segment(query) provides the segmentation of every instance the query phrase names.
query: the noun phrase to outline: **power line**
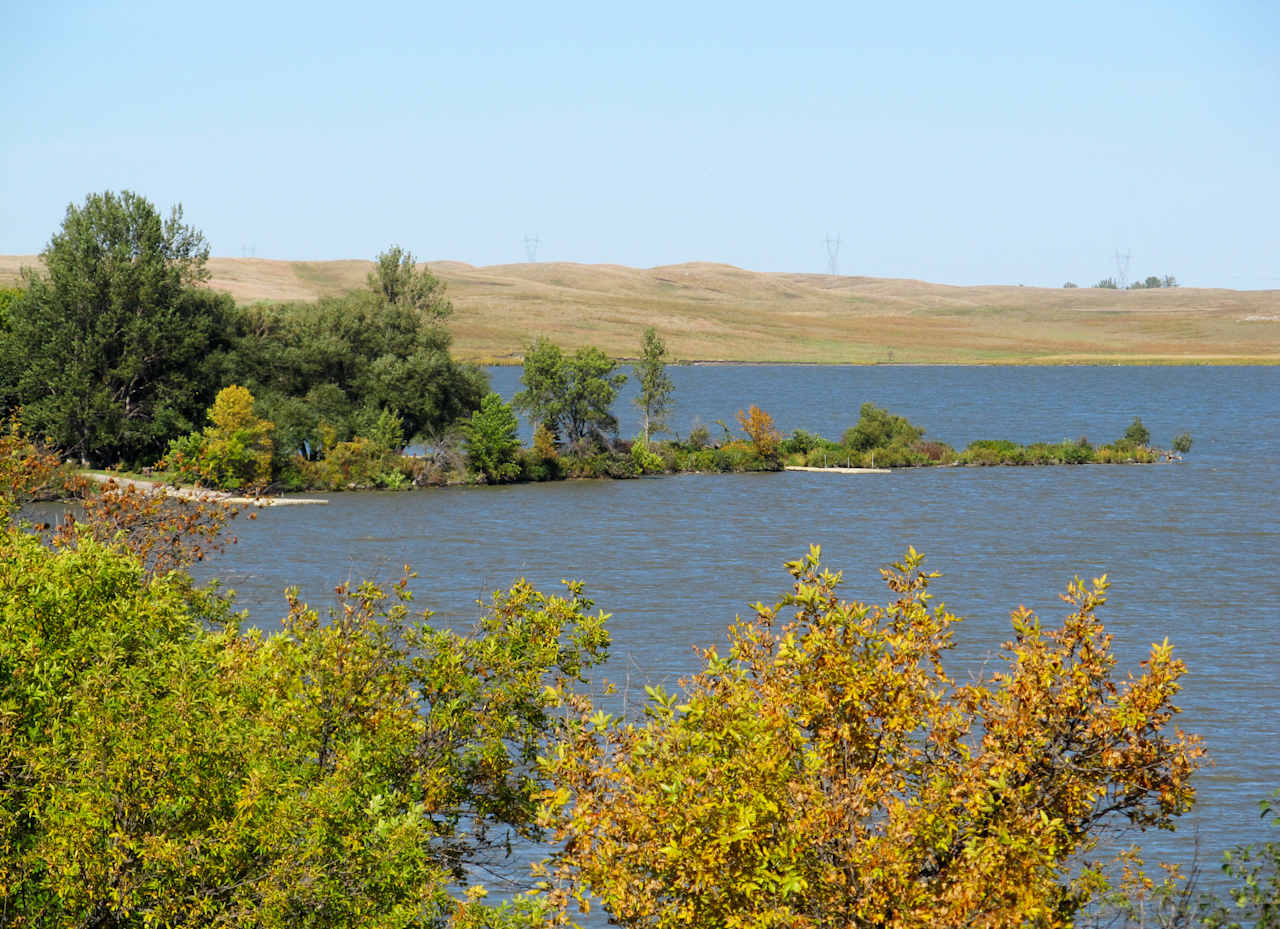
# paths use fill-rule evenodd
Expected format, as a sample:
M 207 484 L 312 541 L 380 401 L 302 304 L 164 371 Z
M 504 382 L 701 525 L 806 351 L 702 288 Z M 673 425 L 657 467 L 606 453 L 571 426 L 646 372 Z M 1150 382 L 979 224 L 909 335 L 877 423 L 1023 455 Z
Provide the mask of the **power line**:
M 841 244 L 841 239 L 839 233 L 833 237 L 829 232 L 825 239 L 825 244 L 827 255 L 827 266 L 828 274 L 835 276 L 839 274 L 838 256 Z
M 1127 289 L 1128 283 L 1128 278 L 1131 256 L 1131 251 L 1128 250 L 1122 255 L 1117 248 L 1114 256 L 1117 272 L 1117 285 L 1119 289 Z
M 537 233 L 530 234 L 526 233 L 523 240 L 528 263 L 535 263 L 537 260 L 537 250 L 540 243 L 540 239 Z

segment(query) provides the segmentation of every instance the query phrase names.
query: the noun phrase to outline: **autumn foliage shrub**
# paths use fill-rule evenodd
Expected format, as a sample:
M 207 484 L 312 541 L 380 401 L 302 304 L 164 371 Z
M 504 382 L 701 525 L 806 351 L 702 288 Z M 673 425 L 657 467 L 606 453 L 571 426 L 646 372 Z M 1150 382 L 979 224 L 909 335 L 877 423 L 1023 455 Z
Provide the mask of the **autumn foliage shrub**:
M 171 441 L 163 466 L 175 472 L 178 480 L 198 483 L 215 488 L 234 489 L 245 487 L 263 487 L 271 481 L 274 424 L 255 415 L 253 394 L 245 388 L 232 384 L 220 391 L 208 411 L 209 425 L 200 433 L 192 433 Z
M 555 783 L 545 815 L 566 845 L 558 865 L 565 896 L 596 897 L 616 922 L 633 927 L 873 926 L 898 928 L 1064 926 L 1108 885 L 1104 864 L 1091 858 L 1101 834 L 1117 826 L 1166 827 L 1192 804 L 1191 776 L 1202 753 L 1197 740 L 1171 726 L 1183 666 L 1167 642 L 1154 646 L 1138 675 L 1118 678 L 1109 636 L 1095 615 L 1106 599 L 1107 579 L 1071 583 L 1064 598 L 1071 610 L 1062 625 L 1051 629 L 1024 607 L 1014 611 L 999 670 L 971 683 L 958 683 L 943 667 L 957 617 L 932 600 L 921 556 L 913 551 L 883 573 L 890 592 L 887 605 L 873 606 L 839 597 L 840 575 L 822 568 L 817 548 L 790 566 L 793 592 L 730 626 L 728 651 L 706 650 L 702 670 L 673 693 L 650 686 L 642 721 L 583 714 L 574 737 L 545 761 Z

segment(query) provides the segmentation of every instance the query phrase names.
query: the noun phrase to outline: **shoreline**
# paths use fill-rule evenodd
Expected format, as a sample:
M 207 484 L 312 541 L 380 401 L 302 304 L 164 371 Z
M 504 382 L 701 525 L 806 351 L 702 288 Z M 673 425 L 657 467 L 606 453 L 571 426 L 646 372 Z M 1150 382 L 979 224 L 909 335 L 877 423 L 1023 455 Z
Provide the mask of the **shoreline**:
M 233 492 L 195 487 L 179 487 L 158 482 L 112 475 L 99 472 L 82 471 L 80 476 L 102 485 L 115 485 L 119 487 L 130 487 L 147 492 L 161 491 L 167 497 L 191 502 L 257 506 L 261 507 L 295 505 L 327 505 L 329 500 L 318 498 L 271 496 L 251 497 L 233 494 Z

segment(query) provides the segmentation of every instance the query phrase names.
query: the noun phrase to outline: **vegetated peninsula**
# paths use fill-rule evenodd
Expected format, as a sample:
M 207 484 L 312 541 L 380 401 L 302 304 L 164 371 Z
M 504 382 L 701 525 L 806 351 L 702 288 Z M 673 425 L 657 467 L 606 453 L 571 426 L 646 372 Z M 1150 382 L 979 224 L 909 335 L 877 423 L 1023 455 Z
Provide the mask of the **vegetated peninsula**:
M 1196 364 L 1280 363 L 1280 290 L 1244 291 L 1182 287 L 1133 290 L 1004 286 L 957 287 L 918 281 L 815 274 L 753 272 L 721 264 L 693 263 L 645 269 L 553 262 L 480 267 L 444 260 L 428 266 L 446 284 L 455 312 L 450 322 L 455 356 L 467 361 L 516 363 L 536 335 L 552 333 L 568 349 L 594 344 L 615 358 L 635 354 L 636 333 L 651 325 L 664 334 L 673 360 L 726 362 L 1005 364 L 1157 363 Z M 230 293 L 239 302 L 311 300 L 359 288 L 373 265 L 367 261 L 288 262 L 263 259 L 210 258 L 208 287 Z M 38 256 L 0 256 L 0 287 L 15 281 L 19 266 L 38 264 Z

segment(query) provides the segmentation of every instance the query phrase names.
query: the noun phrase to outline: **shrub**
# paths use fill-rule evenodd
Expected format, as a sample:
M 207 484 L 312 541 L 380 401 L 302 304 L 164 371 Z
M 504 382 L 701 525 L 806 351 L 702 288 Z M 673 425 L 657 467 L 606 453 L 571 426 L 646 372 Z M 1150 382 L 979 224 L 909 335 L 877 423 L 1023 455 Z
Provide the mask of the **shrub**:
M 967 465 L 990 466 L 1022 462 L 1013 460 L 1023 451 L 1021 446 L 1007 440 L 976 440 L 968 445 L 958 459 L 959 463 Z
M 645 442 L 637 441 L 631 446 L 631 455 L 636 468 L 640 474 L 648 473 L 653 474 L 665 472 L 666 468 L 664 459 L 652 451 Z
M 782 453 L 786 455 L 803 454 L 829 443 L 822 437 L 802 429 L 796 429 L 790 437 L 782 440 L 780 447 Z
M 708 428 L 704 425 L 700 424 L 692 428 L 685 443 L 691 450 L 698 450 L 706 447 L 710 442 L 710 434 Z
M 1048 627 L 1024 607 L 1013 611 L 998 671 L 964 684 L 948 676 L 944 664 L 957 618 L 930 596 L 931 575 L 915 551 L 882 572 L 890 593 L 883 607 L 844 600 L 837 593 L 842 575 L 823 568 L 817 548 L 787 567 L 795 582 L 790 594 L 729 626 L 727 651 L 705 650 L 703 669 L 674 693 L 648 686 L 643 720 L 615 720 L 584 705 L 573 736 L 546 758 L 554 782 L 545 816 L 559 825 L 561 880 L 589 888 L 617 924 L 648 929 L 817 926 L 946 927 L 978 925 L 991 929 L 1065 925 L 1107 885 L 1101 867 L 1081 866 L 1080 856 L 1103 851 L 1098 840 L 1127 825 L 1166 828 L 1191 806 L 1200 742 L 1171 725 L 1183 667 L 1167 642 L 1154 646 L 1137 675 L 1119 676 L 1109 637 L 1095 614 L 1106 601 L 1107 580 L 1071 581 L 1064 597 L 1071 609 L 1060 626 Z
M 513 480 L 520 475 L 521 467 L 518 456 L 521 447 L 518 437 L 518 421 L 513 411 L 497 393 L 491 392 L 483 398 L 480 408 L 472 414 L 470 421 L 464 425 L 465 445 L 468 465 L 472 472 L 488 482 L 499 483 Z
M 912 447 L 914 452 L 926 459 L 931 463 L 937 464 L 952 460 L 956 457 L 955 450 L 945 443 L 930 441 L 917 441 Z
M 860 418 L 857 424 L 846 431 L 841 440 L 842 444 L 855 451 L 865 451 L 875 448 L 881 448 L 896 444 L 908 445 L 924 436 L 925 430 L 910 423 L 906 418 L 893 414 L 870 403 L 864 403 L 860 409 Z
M 162 465 L 174 471 L 180 481 L 192 481 L 220 488 L 264 487 L 270 482 L 274 444 L 271 437 L 275 424 L 254 415 L 254 396 L 245 388 L 232 384 L 220 391 L 208 411 L 210 423 L 202 433 L 192 433 L 172 441 Z
M 745 414 L 741 409 L 737 413 L 737 421 L 751 441 L 759 457 L 770 461 L 778 457 L 781 438 L 770 415 L 756 406 L 752 404 Z

